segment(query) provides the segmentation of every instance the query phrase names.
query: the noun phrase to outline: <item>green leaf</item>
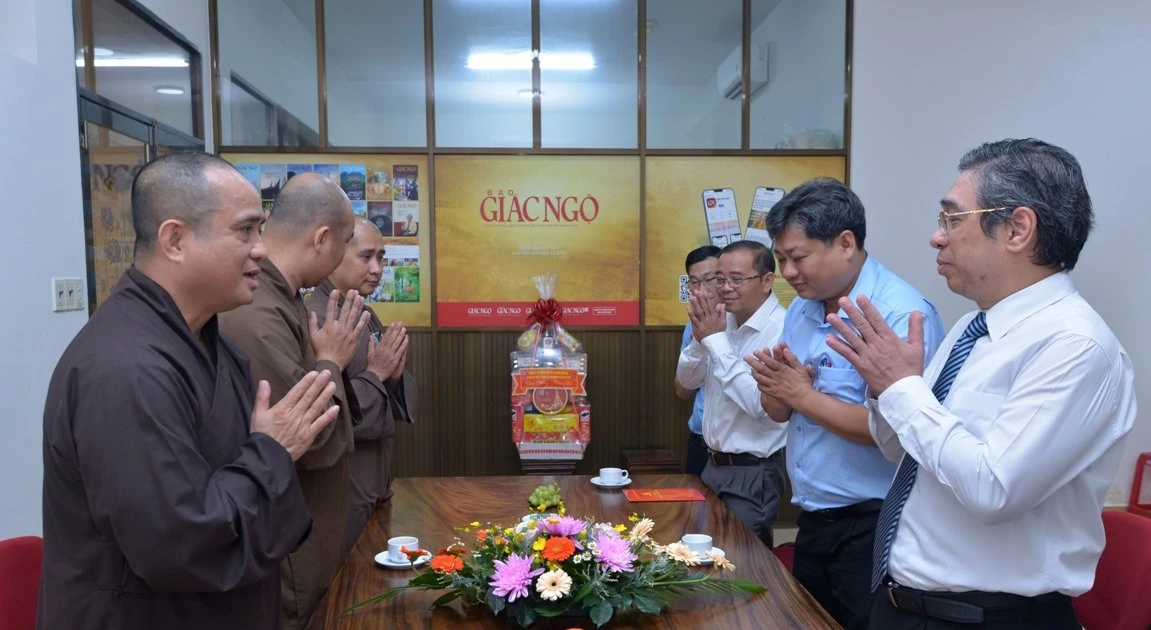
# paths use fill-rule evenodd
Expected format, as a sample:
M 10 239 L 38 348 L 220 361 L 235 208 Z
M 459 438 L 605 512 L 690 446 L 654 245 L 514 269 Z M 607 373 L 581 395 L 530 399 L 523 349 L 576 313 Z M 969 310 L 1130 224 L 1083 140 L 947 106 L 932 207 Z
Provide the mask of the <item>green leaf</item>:
M 449 592 L 436 599 L 430 607 L 434 609 L 447 604 L 461 596 L 461 591 L 449 591 Z
M 602 601 L 589 610 L 589 614 L 592 621 L 599 627 L 607 623 L 611 618 L 613 614 L 613 607 L 606 601 Z
M 518 622 L 522 628 L 526 628 L 532 624 L 535 620 L 537 615 L 531 607 L 525 604 L 520 606 L 516 612 L 517 623 Z
M 653 598 L 638 593 L 633 596 L 633 598 L 635 605 L 641 612 L 648 614 L 658 614 L 661 609 L 660 603 Z
M 493 593 L 489 591 L 486 597 L 486 601 L 493 614 L 497 615 L 504 609 L 506 602 L 505 598 L 494 595 Z

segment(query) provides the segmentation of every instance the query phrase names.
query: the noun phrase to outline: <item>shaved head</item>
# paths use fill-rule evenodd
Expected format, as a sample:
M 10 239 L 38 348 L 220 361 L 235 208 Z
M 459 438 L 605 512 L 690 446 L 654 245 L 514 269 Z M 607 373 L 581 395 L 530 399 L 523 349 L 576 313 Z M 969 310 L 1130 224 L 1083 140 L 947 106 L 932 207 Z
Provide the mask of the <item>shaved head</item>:
M 314 173 L 302 173 L 290 179 L 279 192 L 266 226 L 266 235 L 292 240 L 307 234 L 315 227 L 327 226 L 333 229 L 344 226 L 352 215 L 350 202 L 341 188 L 325 176 Z
M 378 240 L 382 238 L 382 234 L 379 228 L 370 220 L 361 216 L 357 216 L 355 220 L 355 225 L 353 238 L 353 242 L 358 244 L 365 242 L 369 238 Z
M 231 174 L 242 179 L 243 175 L 228 162 L 218 156 L 196 151 L 186 151 L 169 154 L 158 158 L 143 167 L 134 179 L 131 194 L 131 212 L 135 234 L 135 256 L 150 253 L 155 246 L 159 228 L 166 221 L 175 219 L 180 221 L 199 234 L 208 226 L 213 211 L 219 207 L 220 201 L 211 175 Z

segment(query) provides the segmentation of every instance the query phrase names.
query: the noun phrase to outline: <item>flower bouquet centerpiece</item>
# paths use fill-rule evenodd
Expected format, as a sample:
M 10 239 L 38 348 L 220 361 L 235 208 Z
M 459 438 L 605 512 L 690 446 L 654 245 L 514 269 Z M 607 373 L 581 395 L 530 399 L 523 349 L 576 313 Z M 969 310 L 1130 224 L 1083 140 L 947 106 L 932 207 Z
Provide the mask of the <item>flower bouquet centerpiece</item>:
M 578 615 L 587 617 L 599 627 L 608 622 L 616 611 L 635 609 L 647 614 L 656 614 L 674 598 L 693 592 L 716 593 L 762 593 L 765 587 L 749 579 L 719 579 L 696 568 L 707 561 L 723 571 L 735 568 L 723 554 L 700 554 L 677 542 L 662 546 L 650 537 L 654 521 L 632 514 L 630 525 L 599 522 L 553 513 L 534 512 L 512 527 L 474 522 L 457 530 L 467 542 L 457 537 L 454 543 L 436 552 L 427 569 L 421 571 L 404 586 L 396 587 L 353 606 L 350 610 L 383 601 L 409 590 L 445 591 L 432 605 L 438 608 L 459 598 L 467 604 L 487 606 L 493 614 L 505 613 L 525 629 L 541 618 Z

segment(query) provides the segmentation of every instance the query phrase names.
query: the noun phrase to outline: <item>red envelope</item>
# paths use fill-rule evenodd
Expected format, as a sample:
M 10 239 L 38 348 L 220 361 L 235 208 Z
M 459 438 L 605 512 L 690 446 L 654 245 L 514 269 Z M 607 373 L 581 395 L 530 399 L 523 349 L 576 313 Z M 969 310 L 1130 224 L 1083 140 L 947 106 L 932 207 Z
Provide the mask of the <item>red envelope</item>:
M 630 502 L 666 502 L 689 501 L 706 501 L 704 495 L 694 488 L 654 488 L 652 489 L 626 489 L 622 492 Z

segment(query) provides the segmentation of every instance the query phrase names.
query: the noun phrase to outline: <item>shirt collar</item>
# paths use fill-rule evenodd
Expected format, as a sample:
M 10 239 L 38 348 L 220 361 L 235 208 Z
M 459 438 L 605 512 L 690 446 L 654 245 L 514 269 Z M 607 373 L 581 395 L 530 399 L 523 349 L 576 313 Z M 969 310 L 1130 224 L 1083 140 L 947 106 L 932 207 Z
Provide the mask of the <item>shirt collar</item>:
M 748 327 L 758 331 L 763 331 L 768 325 L 771 319 L 771 315 L 777 308 L 781 307 L 773 290 L 764 302 L 742 326 L 735 326 L 735 318 L 734 314 L 728 313 L 728 317 L 734 328 L 738 329 L 744 327 Z
M 882 269 L 880 264 L 866 254 L 866 258 L 857 278 L 847 297 L 855 304 L 858 295 L 864 295 L 870 298 L 874 295 Z M 802 312 L 804 316 L 821 324 L 826 322 L 825 309 L 823 301 L 813 300 L 806 300 Z M 846 321 L 851 321 L 843 309 L 839 309 L 838 314 L 840 318 Z
M 1003 337 L 1016 325 L 1037 312 L 1069 296 L 1073 295 L 1076 291 L 1068 272 L 1062 270 L 1003 299 L 986 311 L 986 318 L 990 340 L 995 341 Z

